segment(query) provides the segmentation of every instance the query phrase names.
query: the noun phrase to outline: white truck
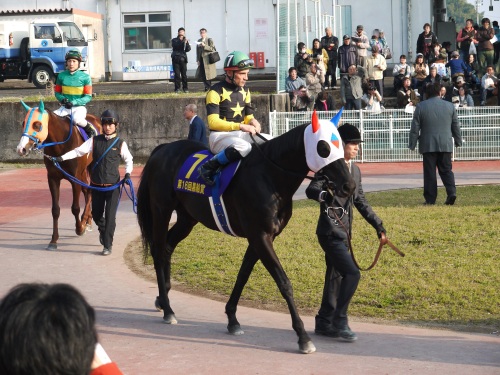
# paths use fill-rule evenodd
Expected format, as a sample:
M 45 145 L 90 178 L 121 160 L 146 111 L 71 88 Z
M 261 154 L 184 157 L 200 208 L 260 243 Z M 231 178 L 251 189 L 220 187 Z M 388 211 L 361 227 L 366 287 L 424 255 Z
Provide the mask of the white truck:
M 87 56 L 88 44 L 79 28 L 74 22 L 57 20 L 35 20 L 31 22 L 15 21 L 0 21 L 0 82 L 9 79 L 26 79 L 38 88 L 45 88 L 49 83 L 54 82 L 57 74 L 65 69 L 65 55 L 69 50 L 77 49 L 82 53 L 83 61 L 79 69 L 87 71 Z

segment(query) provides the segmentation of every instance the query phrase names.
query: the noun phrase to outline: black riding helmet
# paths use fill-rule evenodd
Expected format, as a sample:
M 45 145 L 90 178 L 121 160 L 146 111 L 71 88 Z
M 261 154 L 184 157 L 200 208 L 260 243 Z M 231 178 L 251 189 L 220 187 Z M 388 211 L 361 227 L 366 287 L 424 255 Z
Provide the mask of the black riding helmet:
M 339 127 L 338 130 L 343 142 L 347 144 L 347 143 L 352 142 L 363 142 L 361 138 L 361 135 L 358 129 L 354 126 L 348 123 L 345 123 L 345 124 Z
M 101 124 L 110 124 L 112 123 L 116 125 L 117 127 L 119 124 L 119 117 L 116 113 L 115 111 L 111 110 L 107 109 L 109 110 L 106 110 L 102 113 L 100 118 Z

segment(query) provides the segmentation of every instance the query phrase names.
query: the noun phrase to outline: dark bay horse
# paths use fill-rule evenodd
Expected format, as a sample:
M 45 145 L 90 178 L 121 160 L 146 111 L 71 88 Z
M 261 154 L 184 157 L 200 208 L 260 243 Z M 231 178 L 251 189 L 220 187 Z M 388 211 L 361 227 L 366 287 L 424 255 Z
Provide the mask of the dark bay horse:
M 61 118 L 45 108 L 42 100 L 38 107 L 31 108 L 22 102 L 27 112 L 23 125 L 23 134 L 17 148 L 17 153 L 21 156 L 27 156 L 32 149 L 43 149 L 44 154 L 48 156 L 59 156 L 79 146 L 84 142 L 75 125 L 70 126 L 70 121 L 65 118 Z M 77 235 L 83 235 L 85 231 L 92 223 L 90 190 L 68 180 L 72 187 L 72 204 L 71 209 L 75 219 L 75 231 Z M 53 231 L 51 240 L 46 249 L 51 250 L 56 250 L 59 237 L 58 224 L 60 213 L 59 199 L 60 195 L 60 182 L 65 176 L 57 169 L 49 158 L 44 158 L 44 163 L 47 170 L 48 183 L 52 200 Z M 92 160 L 91 154 L 85 156 L 65 161 L 59 164 L 65 171 L 79 180 L 88 183 L 88 168 Z M 87 119 L 101 132 L 101 126 L 98 118 L 92 115 L 87 115 Z M 82 192 L 86 203 L 83 213 L 80 218 L 80 204 L 79 199 Z
M 290 310 L 293 328 L 297 333 L 300 353 L 313 353 L 316 349 L 304 328 L 294 302 L 292 286 L 273 248 L 273 241 L 284 229 L 292 215 L 292 197 L 310 170 L 323 172 L 333 184 L 336 195 L 345 196 L 352 195 L 355 186 L 344 161 L 343 147 L 334 121 L 318 121 L 314 112 L 312 124 L 304 124 L 253 149 L 249 155 L 243 159 L 238 171 L 223 195 L 224 202 L 231 228 L 236 235 L 247 238 L 248 246 L 233 290 L 225 308 L 228 319 L 228 331 L 232 334 L 243 334 L 236 316 L 237 305 L 244 287 L 257 261 L 261 261 L 275 281 Z M 163 309 L 165 323 L 175 324 L 177 321 L 168 297 L 171 286 L 171 257 L 177 244 L 188 236 L 195 224 L 199 222 L 211 229 L 218 230 L 207 197 L 174 190 L 174 181 L 183 162 L 192 154 L 203 149 L 201 144 L 185 140 L 158 146 L 152 153 L 144 168 L 138 191 L 138 219 L 144 244 L 145 255 L 150 251 L 154 261 L 159 292 L 156 304 L 159 309 Z M 177 222 L 168 230 L 169 222 L 174 209 L 177 214 Z

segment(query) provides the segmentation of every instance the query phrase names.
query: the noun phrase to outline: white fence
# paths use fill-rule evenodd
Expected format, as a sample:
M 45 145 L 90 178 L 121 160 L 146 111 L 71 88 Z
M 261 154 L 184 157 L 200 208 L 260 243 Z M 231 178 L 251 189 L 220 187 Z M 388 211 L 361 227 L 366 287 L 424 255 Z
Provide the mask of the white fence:
M 363 162 L 390 162 L 421 161 L 421 155 L 416 151 L 409 151 L 408 146 L 408 138 L 412 119 L 412 115 L 398 109 L 388 109 L 376 115 L 364 110 L 358 111 L 343 111 L 342 118 L 342 123 L 349 123 L 357 127 L 361 131 L 363 141 L 358 161 Z M 500 107 L 486 107 L 462 108 L 457 109 L 463 140 L 463 147 L 455 148 L 454 155 L 454 160 L 481 160 L 500 159 Z M 270 112 L 270 131 L 272 136 L 277 136 L 303 123 L 310 123 L 312 112 Z M 332 119 L 336 112 L 317 112 L 320 119 Z

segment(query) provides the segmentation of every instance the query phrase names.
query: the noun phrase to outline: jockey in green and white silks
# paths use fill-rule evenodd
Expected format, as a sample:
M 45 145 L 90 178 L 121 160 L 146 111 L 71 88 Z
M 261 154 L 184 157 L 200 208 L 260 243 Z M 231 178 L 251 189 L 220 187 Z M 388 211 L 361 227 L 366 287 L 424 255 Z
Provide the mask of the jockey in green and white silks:
M 87 110 L 85 106 L 92 98 L 92 83 L 89 75 L 78 69 L 82 60 L 82 56 L 78 50 L 70 50 L 65 57 L 67 69 L 58 74 L 55 87 L 55 95 L 57 99 L 61 104 L 61 107 L 53 112 L 62 117 L 73 115 L 73 122 L 79 126 L 84 128 L 89 137 L 95 135 L 95 131 L 87 122 L 86 118 Z

